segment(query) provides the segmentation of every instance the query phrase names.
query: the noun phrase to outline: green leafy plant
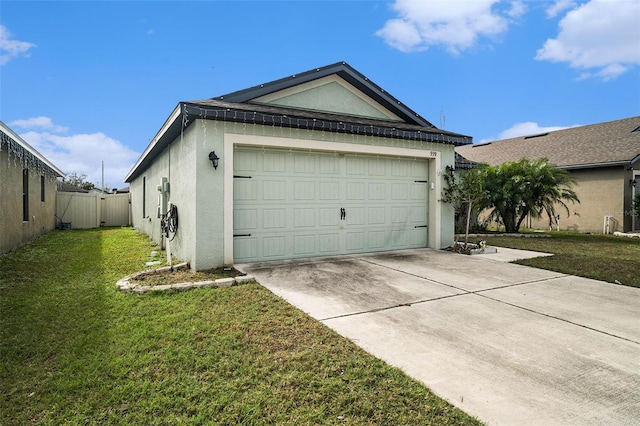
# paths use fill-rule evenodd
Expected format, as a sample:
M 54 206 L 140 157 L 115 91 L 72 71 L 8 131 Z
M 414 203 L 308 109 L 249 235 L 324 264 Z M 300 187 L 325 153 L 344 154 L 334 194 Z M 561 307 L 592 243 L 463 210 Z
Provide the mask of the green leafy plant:
M 442 196 L 442 201 L 453 205 L 456 214 L 465 214 L 465 244 L 467 244 L 471 218 L 473 212 L 481 210 L 485 205 L 487 201 L 488 193 L 485 187 L 485 166 L 460 171 L 457 177 L 453 168 L 447 167 L 444 175 L 445 187 Z
M 567 172 L 553 165 L 545 158 L 534 160 L 524 158 L 516 162 L 510 161 L 497 166 L 490 166 L 486 168 L 485 189 L 488 194 L 487 207 L 494 208 L 489 216 L 493 219 L 500 220 L 505 227 L 505 231 L 511 233 L 518 232 L 523 221 L 529 215 L 535 218 L 540 218 L 545 212 L 548 216 L 551 224 L 557 214 L 556 209 L 561 206 L 569 215 L 569 209 L 566 202 L 579 203 L 579 199 L 572 187 L 576 182 Z

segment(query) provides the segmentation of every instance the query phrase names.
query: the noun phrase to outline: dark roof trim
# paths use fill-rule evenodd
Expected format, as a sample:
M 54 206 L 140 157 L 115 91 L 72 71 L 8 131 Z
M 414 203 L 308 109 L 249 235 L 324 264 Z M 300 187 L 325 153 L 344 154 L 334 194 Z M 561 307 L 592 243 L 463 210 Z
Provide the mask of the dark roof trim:
M 41 174 L 47 175 L 54 179 L 65 176 L 65 173 L 58 168 L 50 161 L 41 154 L 0 120 L 0 150 L 7 150 L 10 156 L 14 156 L 14 163 L 19 163 L 25 168 L 36 171 Z
M 398 116 L 407 123 L 434 128 L 435 126 L 405 105 L 345 62 L 339 62 L 334 64 L 311 70 L 291 76 L 213 98 L 222 101 L 236 103 L 249 103 L 253 99 L 331 75 L 336 74 L 365 94 Z
M 471 137 L 434 128 L 396 122 L 370 119 L 343 115 L 322 113 L 286 108 L 249 104 L 240 104 L 210 100 L 182 103 L 183 113 L 190 118 L 196 118 L 247 123 L 301 129 L 365 135 L 379 137 L 387 137 L 457 145 L 466 145 L 472 143 Z
M 591 168 L 617 167 L 621 166 L 625 166 L 629 165 L 633 163 L 633 161 L 614 161 L 616 162 L 596 163 L 579 164 L 563 166 L 558 166 L 558 168 L 566 170 L 584 169 Z
M 434 128 L 389 121 L 374 120 L 350 116 L 346 116 L 253 104 L 239 104 L 214 100 L 180 102 L 125 178 L 125 182 L 129 183 L 143 172 L 164 149 L 181 134 L 184 129 L 199 119 L 223 121 L 308 130 L 352 134 L 446 144 L 457 146 L 472 144 L 472 137 Z

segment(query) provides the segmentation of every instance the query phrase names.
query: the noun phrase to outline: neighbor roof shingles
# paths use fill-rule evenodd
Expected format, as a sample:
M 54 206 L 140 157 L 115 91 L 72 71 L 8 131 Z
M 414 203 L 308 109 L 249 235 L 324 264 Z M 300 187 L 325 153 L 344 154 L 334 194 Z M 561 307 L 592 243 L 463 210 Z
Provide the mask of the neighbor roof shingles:
M 565 168 L 582 167 L 600 165 L 628 163 L 640 156 L 640 131 L 633 131 L 640 126 L 640 116 L 625 119 L 549 132 L 545 135 L 535 136 L 526 136 L 496 141 L 487 144 L 467 145 L 456 148 L 456 152 L 471 161 L 493 165 L 498 165 L 506 161 L 517 161 L 523 158 L 536 159 L 546 157 L 554 165 Z

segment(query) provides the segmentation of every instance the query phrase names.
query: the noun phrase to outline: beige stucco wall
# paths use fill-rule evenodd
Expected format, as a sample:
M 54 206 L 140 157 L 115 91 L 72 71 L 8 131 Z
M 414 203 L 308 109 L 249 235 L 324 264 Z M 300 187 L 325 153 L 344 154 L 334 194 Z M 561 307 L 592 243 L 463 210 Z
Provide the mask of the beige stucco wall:
M 166 248 L 166 241 L 162 237 L 160 221 L 157 214 L 159 195 L 157 188 L 161 183 L 163 176 L 167 178 L 170 186 L 169 201 L 178 207 L 178 231 L 173 241 L 169 242 L 172 254 L 180 260 L 194 261 L 196 249 L 195 225 L 196 173 L 196 157 L 197 145 L 194 141 L 192 128 L 188 128 L 181 136 L 175 139 L 143 174 L 130 183 L 132 210 L 132 222 L 134 227 L 150 236 L 152 240 Z M 143 193 L 145 197 L 145 210 L 143 215 Z M 143 184 L 147 189 L 143 191 Z
M 294 140 L 317 144 L 324 142 L 382 146 L 431 151 L 437 151 L 442 169 L 454 163 L 454 150 L 452 145 L 386 138 L 379 138 L 361 135 L 339 134 L 317 131 L 198 119 L 187 128 L 155 161 L 146 171 L 131 182 L 133 224 L 137 229 L 150 235 L 155 241 L 160 242 L 160 225 L 155 213 L 158 195 L 156 188 L 163 176 L 168 177 L 171 185 L 170 199 L 179 209 L 179 230 L 172 246 L 172 251 L 179 259 L 190 261 L 192 268 L 202 270 L 221 266 L 229 262 L 225 257 L 224 243 L 225 235 L 225 190 L 230 191 L 231 185 L 225 186 L 224 165 L 226 161 L 225 138 L 229 135 L 252 135 L 269 138 Z M 453 243 L 454 234 L 453 211 L 450 206 L 437 202 L 441 207 L 440 247 L 447 246 Z M 146 176 L 146 218 L 142 218 L 142 178 Z M 214 170 L 207 156 L 213 150 L 220 158 L 220 166 Z M 431 179 L 442 179 L 441 172 L 434 167 L 429 168 L 434 171 Z M 439 201 L 440 195 L 433 191 L 428 195 Z
M 629 183 L 631 172 L 620 166 L 599 168 L 571 170 L 570 174 L 576 179 L 575 191 L 580 199 L 580 204 L 568 204 L 570 212 L 568 218 L 565 210 L 561 206 L 556 210 L 560 216 L 560 229 L 581 232 L 604 233 L 605 216 L 610 216 L 609 227 L 609 232 L 622 231 L 630 231 L 632 226 L 631 197 L 631 187 Z M 548 229 L 548 219 L 545 214 L 542 219 L 532 220 L 531 227 L 535 229 Z
M 56 184 L 55 178 L 45 175 L 44 183 L 45 187 L 45 201 L 41 202 L 41 174 L 29 170 L 29 221 L 23 221 L 23 167 L 20 160 L 15 161 L 13 156 L 9 158 L 8 150 L 0 150 L 0 254 L 13 250 L 31 241 L 55 228 Z

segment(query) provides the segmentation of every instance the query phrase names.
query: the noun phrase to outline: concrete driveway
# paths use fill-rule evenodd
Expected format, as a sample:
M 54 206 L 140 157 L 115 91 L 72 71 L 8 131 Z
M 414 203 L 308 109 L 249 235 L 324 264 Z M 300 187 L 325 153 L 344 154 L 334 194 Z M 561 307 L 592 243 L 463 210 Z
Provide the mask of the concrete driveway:
M 640 424 L 640 290 L 493 260 L 492 255 L 468 256 L 427 249 L 269 263 L 235 265 L 239 269 L 254 276 L 262 285 L 357 344 L 373 355 L 401 369 L 453 404 L 490 425 L 579 425 L 592 424 L 623 425 Z

